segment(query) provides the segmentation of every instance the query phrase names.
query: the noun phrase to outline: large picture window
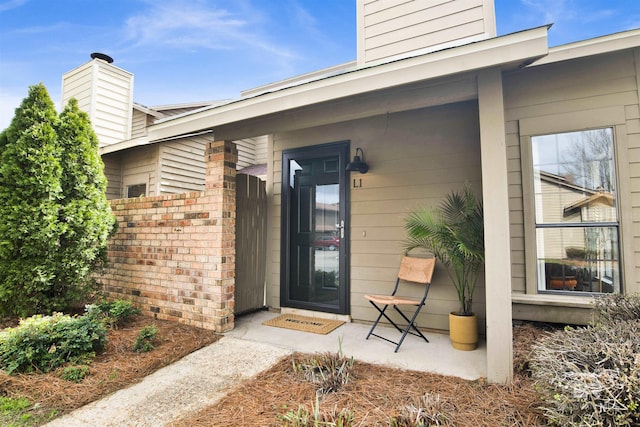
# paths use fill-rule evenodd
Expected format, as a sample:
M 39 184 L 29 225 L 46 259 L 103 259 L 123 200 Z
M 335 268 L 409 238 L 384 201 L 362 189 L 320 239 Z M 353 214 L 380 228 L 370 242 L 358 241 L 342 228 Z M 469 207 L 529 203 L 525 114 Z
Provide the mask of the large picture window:
M 621 291 L 620 274 L 619 228 L 615 176 L 613 128 L 535 136 L 531 140 L 533 166 L 534 208 L 536 235 L 537 287 L 540 292 L 609 293 Z

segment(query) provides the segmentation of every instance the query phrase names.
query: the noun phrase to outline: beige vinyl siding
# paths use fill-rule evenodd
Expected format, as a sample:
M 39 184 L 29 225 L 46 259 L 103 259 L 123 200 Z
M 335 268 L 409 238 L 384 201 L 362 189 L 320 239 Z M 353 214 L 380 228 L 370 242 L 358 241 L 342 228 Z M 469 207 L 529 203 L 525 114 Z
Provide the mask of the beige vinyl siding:
M 117 199 L 122 197 L 122 181 L 121 156 L 118 152 L 102 156 L 102 160 L 104 164 L 104 172 L 107 179 L 107 187 L 106 194 L 108 199 Z
M 350 259 L 351 315 L 355 321 L 374 321 L 376 312 L 364 298 L 365 293 L 387 293 L 391 291 L 403 251 L 404 230 L 403 221 L 408 212 L 421 206 L 433 206 L 438 204 L 446 193 L 453 189 L 460 189 L 468 181 L 479 194 L 481 190 L 480 152 L 477 102 L 468 102 L 446 106 L 408 111 L 303 130 L 274 136 L 273 179 L 273 193 L 270 226 L 274 231 L 269 247 L 267 304 L 278 308 L 280 291 L 280 227 L 282 150 L 291 148 L 337 141 L 350 140 L 351 156 L 357 147 L 363 148 L 370 171 L 364 175 L 352 172 L 349 182 L 362 180 L 362 187 L 351 189 L 350 221 L 351 225 Z M 440 265 L 437 269 L 427 305 L 418 321 L 419 325 L 444 330 L 448 328 L 448 313 L 456 309 L 458 305 L 454 288 L 450 285 L 447 274 Z M 483 319 L 484 285 L 479 284 L 474 307 Z
M 90 114 L 92 99 L 92 85 L 93 81 L 92 66 L 90 62 L 63 75 L 62 94 L 62 99 L 63 107 L 68 103 L 69 99 L 74 98 L 78 101 L 78 105 L 81 110 Z
M 124 198 L 126 195 L 126 185 L 147 184 L 147 196 L 153 196 L 158 195 L 156 190 L 157 176 L 158 152 L 158 145 L 144 146 L 130 149 L 122 152 L 122 181 L 123 185 L 122 192 Z
M 249 166 L 266 163 L 267 159 L 267 144 L 268 136 L 259 136 L 261 137 L 248 138 L 234 141 L 238 150 L 238 162 L 237 164 L 238 170 Z
M 485 20 L 487 11 L 483 0 L 422 0 L 401 2 L 385 0 L 363 0 L 362 12 L 364 16 L 361 20 L 363 27 L 358 30 L 363 32 L 362 38 L 364 62 L 368 62 L 430 48 L 484 35 L 486 31 Z
M 159 144 L 159 154 L 160 194 L 175 194 L 194 191 L 200 191 L 204 190 L 205 177 L 206 173 L 204 159 L 204 152 L 206 144 L 211 140 L 212 136 L 201 136 L 197 137 L 191 137 Z
M 132 124 L 131 137 L 132 139 L 140 137 L 147 135 L 148 115 L 138 110 L 134 109 L 132 113 Z
M 63 104 L 73 97 L 77 99 L 82 110 L 88 113 L 101 146 L 113 144 L 131 138 L 133 78 L 133 74 L 100 60 L 95 59 L 63 75 Z
M 638 69 L 632 51 L 623 51 L 591 57 L 531 67 L 506 74 L 504 78 L 505 113 L 508 150 L 510 213 L 512 240 L 513 290 L 516 294 L 535 293 L 535 271 L 527 271 L 527 256 L 535 256 L 534 241 L 525 243 L 525 236 L 532 224 L 527 223 L 523 197 L 527 197 L 528 191 L 523 185 L 521 156 L 528 156 L 521 152 L 522 136 L 528 137 L 533 134 L 564 132 L 600 127 L 614 127 L 617 161 L 618 197 L 621 231 L 624 285 L 627 292 L 637 292 L 640 288 L 640 110 L 638 106 Z
M 101 141 L 104 145 L 108 145 L 129 139 L 131 135 L 132 94 L 133 76 L 114 67 L 109 67 L 101 63 L 96 78 L 94 100 L 94 113 L 92 120 L 96 133 L 100 135 Z
M 254 138 L 255 154 L 255 164 L 263 164 L 267 162 L 268 156 L 268 135 L 258 137 Z

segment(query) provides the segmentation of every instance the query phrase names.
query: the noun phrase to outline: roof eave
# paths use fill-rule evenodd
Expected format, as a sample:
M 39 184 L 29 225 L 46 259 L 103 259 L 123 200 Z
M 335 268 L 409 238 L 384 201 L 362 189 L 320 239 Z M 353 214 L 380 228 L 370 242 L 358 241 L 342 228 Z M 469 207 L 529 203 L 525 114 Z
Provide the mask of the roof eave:
M 532 67 L 591 56 L 623 50 L 628 49 L 636 48 L 640 46 L 640 29 L 635 29 L 590 39 L 553 47 L 549 49 L 549 54 L 532 64 Z
M 365 93 L 416 82 L 440 78 L 456 74 L 492 67 L 507 69 L 525 65 L 548 54 L 548 26 L 540 27 L 457 47 L 366 68 L 343 74 L 305 83 L 185 115 L 174 119 L 167 119 L 148 128 L 148 136 L 150 140 L 157 140 L 234 123 L 253 118 Z

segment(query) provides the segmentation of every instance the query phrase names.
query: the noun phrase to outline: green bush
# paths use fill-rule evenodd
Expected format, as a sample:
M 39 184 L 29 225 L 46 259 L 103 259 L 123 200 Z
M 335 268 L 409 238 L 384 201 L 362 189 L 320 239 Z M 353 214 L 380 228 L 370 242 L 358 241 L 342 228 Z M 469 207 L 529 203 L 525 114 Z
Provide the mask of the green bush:
M 144 352 L 149 352 L 155 348 L 153 344 L 159 331 L 155 325 L 149 325 L 144 327 L 140 330 L 136 339 L 134 343 L 134 350 L 139 353 Z
M 119 299 L 112 301 L 105 301 L 95 304 L 87 305 L 86 310 L 87 316 L 99 321 L 101 321 L 110 327 L 117 327 L 122 325 L 128 321 L 132 315 L 140 314 L 141 310 L 135 307 L 132 301 Z
M 0 332 L 0 367 L 8 373 L 39 371 L 48 372 L 69 362 L 76 363 L 84 363 L 93 358 L 96 351 L 103 349 L 106 343 L 106 329 L 102 323 L 94 320 L 87 316 L 75 317 L 59 314 L 48 316 L 38 315 L 22 320 L 17 327 L 6 329 Z
M 596 303 L 602 314 L 600 323 L 581 328 L 569 328 L 546 336 L 534 348 L 531 363 L 532 375 L 545 400 L 544 413 L 551 424 L 565 426 L 640 426 L 640 319 L 634 318 L 636 310 L 628 310 L 638 301 L 636 296 L 630 297 L 610 295 L 599 297 Z
M 61 378 L 67 381 L 79 383 L 85 378 L 89 371 L 89 366 L 85 365 L 81 365 L 77 366 L 71 366 L 64 368 Z

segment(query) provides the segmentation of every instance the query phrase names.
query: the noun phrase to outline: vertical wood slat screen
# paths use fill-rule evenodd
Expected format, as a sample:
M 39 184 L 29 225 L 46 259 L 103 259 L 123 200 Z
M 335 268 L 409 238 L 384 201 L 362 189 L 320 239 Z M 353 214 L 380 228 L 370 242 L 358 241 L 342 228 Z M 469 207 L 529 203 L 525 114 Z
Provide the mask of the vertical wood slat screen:
M 267 208 L 266 183 L 257 177 L 238 173 L 236 180 L 236 256 L 235 289 L 235 314 L 241 314 L 262 308 L 265 304 L 265 291 L 267 247 Z

